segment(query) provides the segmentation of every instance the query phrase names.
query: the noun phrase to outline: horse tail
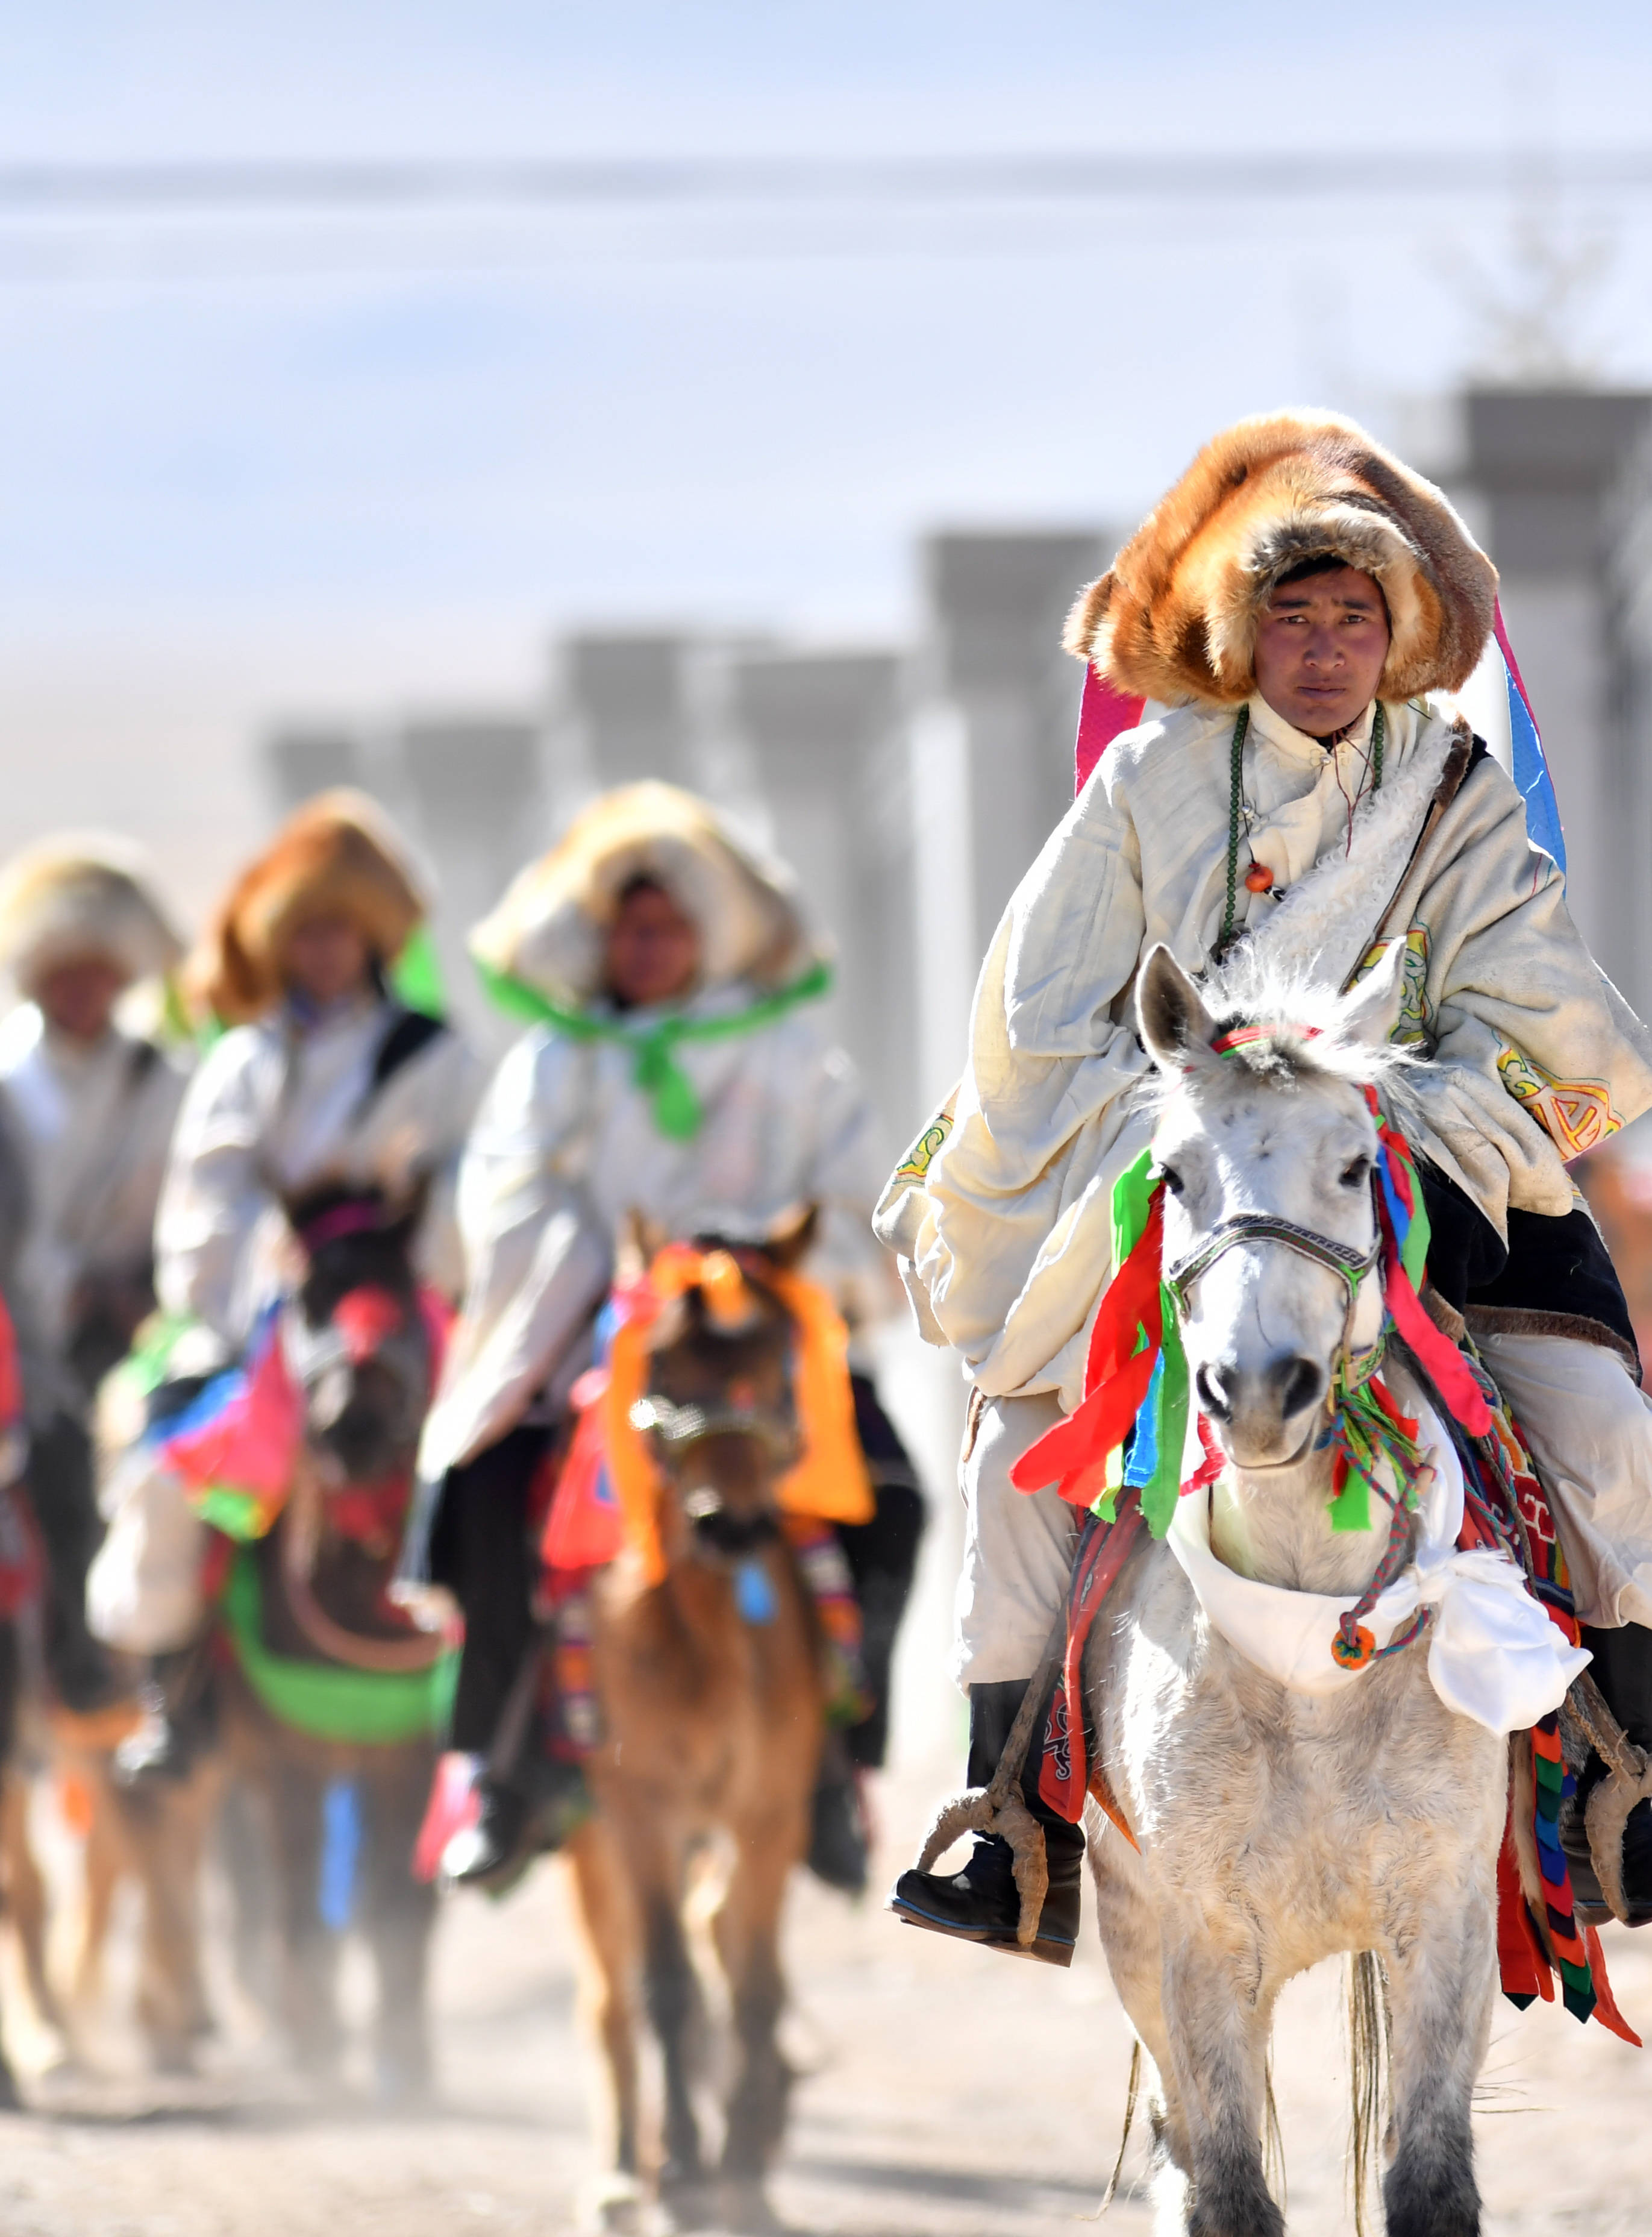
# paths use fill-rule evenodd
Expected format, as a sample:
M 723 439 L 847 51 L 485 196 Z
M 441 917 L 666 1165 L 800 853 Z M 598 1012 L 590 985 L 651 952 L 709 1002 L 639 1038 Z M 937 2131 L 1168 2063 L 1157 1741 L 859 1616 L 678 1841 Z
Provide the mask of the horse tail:
M 1364 1951 L 1350 1957 L 1347 1980 L 1347 2021 L 1349 2039 L 1352 2112 L 1350 2170 L 1353 2214 L 1358 2237 L 1366 2237 L 1366 2207 L 1368 2190 L 1379 2161 L 1387 2089 L 1388 2045 L 1386 1999 L 1380 1970 L 1374 1952 Z
M 1283 2214 L 1288 2204 L 1285 2149 L 1274 2086 L 1273 2066 L 1273 2045 L 1270 2038 L 1265 2066 L 1265 2082 L 1263 2143 L 1264 2180 Z
M 1142 2045 L 1137 2036 L 1133 2042 L 1127 2087 L 1127 2099 L 1122 2135 L 1116 2162 L 1096 2218 L 1108 2211 L 1116 2194 L 1138 2103 L 1142 2068 Z

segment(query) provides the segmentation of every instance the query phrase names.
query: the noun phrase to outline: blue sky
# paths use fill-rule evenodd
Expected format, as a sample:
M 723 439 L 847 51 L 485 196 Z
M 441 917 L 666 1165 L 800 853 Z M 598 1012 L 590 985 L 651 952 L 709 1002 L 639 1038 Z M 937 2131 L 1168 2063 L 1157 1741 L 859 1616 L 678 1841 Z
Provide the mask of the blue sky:
M 1512 206 L 1501 197 L 1364 202 L 1326 194 L 1301 203 L 897 208 L 858 202 L 542 212 L 438 209 L 398 215 L 20 216 L 0 207 L 0 754 L 30 774 L 0 811 L 0 841 L 110 783 L 121 813 L 145 814 L 149 770 L 213 755 L 239 773 L 258 722 L 287 706 L 392 709 L 415 698 L 530 692 L 550 630 L 573 622 L 680 619 L 845 636 L 905 628 L 914 600 L 913 535 L 931 523 L 1126 519 L 1221 419 L 1290 399 L 1336 403 L 1400 428 L 1403 400 L 1449 386 L 1480 341 L 1459 274 L 1502 268 Z M 793 0 L 589 5 L 142 4 L 31 7 L 0 4 L 0 166 L 200 160 L 1320 152 L 1327 168 L 1383 175 L 1414 158 L 1499 175 L 1509 148 L 1637 149 L 1652 111 L 1652 12 L 1643 8 L 1135 6 Z M 1584 324 L 1607 373 L 1652 379 L 1651 194 L 1617 209 L 1559 197 L 1550 214 L 1565 237 L 1599 233 L 1611 257 Z M 221 816 L 233 780 L 220 773 L 201 795 Z

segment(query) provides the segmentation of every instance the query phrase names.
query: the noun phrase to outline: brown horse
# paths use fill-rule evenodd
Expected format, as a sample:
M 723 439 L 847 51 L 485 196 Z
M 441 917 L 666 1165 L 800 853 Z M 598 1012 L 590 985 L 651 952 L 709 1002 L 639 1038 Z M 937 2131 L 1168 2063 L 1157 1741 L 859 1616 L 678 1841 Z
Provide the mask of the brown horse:
M 665 2096 L 661 2201 L 689 2215 L 708 2178 L 693 2098 L 702 2005 L 685 1926 L 685 1904 L 694 1865 L 720 1847 L 726 1874 L 711 1924 L 729 2001 L 736 2056 L 717 2174 L 730 2226 L 767 2227 L 762 2178 L 783 2133 L 791 2074 L 775 2038 L 785 1998 L 778 1938 L 787 1877 L 807 1851 L 810 1801 L 825 1731 L 826 1682 L 822 1638 L 814 1604 L 781 1531 L 774 1491 L 798 1441 L 789 1369 L 793 1331 L 787 1309 L 763 1278 L 765 1264 L 787 1269 L 808 1245 L 813 1215 L 760 1253 L 741 1253 L 747 1311 L 735 1326 L 694 1287 L 663 1311 L 651 1335 L 648 1396 L 632 1418 L 648 1422 L 664 1482 L 659 1521 L 665 1575 L 651 1587 L 622 1559 L 603 1574 L 595 1607 L 594 1650 L 603 1737 L 589 1769 L 596 1810 L 568 1844 L 587 1959 L 584 2004 L 606 2067 L 613 2161 L 599 2207 L 603 2227 L 629 2227 L 638 2209 L 637 1985 L 663 2052 Z M 639 1236 L 628 1247 L 640 1271 Z
M 392 2099 L 423 2091 L 430 2077 L 425 1983 L 434 1892 L 411 1877 L 410 1858 L 433 1772 L 443 1641 L 414 1630 L 388 1598 L 419 1429 L 434 1380 L 434 1345 L 410 1258 L 418 1208 L 395 1212 L 374 1198 L 331 1191 L 287 1207 L 304 1272 L 281 1313 L 280 1341 L 303 1405 L 304 1432 L 291 1492 L 267 1534 L 234 1551 L 220 1603 L 213 1660 L 220 1742 L 186 1792 L 139 1798 L 131 1814 L 149 1836 L 142 1868 L 151 1905 L 174 1921 L 179 1969 L 194 1966 L 201 1790 L 230 1777 L 247 1791 L 267 1846 L 283 2023 L 303 2069 L 324 2081 L 337 2069 L 345 2045 L 335 1983 L 343 1927 L 352 1916 L 370 1944 L 378 1980 L 372 2054 L 378 2094 Z

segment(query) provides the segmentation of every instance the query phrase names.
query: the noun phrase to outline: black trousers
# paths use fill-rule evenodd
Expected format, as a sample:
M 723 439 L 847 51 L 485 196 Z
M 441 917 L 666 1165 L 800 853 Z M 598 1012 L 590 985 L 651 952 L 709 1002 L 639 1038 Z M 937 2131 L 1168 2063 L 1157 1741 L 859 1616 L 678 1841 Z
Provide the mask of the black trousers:
M 529 1541 L 528 1506 L 530 1486 L 553 1433 L 544 1429 L 517 1429 L 447 1477 L 431 1538 L 430 1574 L 455 1594 L 465 1618 L 465 1633 L 449 1745 L 457 1750 L 486 1753 L 534 1631 L 530 1600 L 537 1556 Z M 868 1716 L 845 1734 L 851 1760 L 859 1766 L 879 1767 L 886 1754 L 891 1675 L 898 1627 L 911 1593 L 926 1514 L 912 1464 L 868 1377 L 852 1376 L 857 1425 L 877 1501 L 874 1518 L 864 1526 L 836 1526 L 859 1601 L 863 1629 L 862 1662 L 873 1706 Z
M 867 1376 L 852 1376 L 858 1432 L 873 1487 L 877 1511 L 867 1524 L 835 1526 L 854 1582 L 862 1620 L 862 1663 L 873 1706 L 866 1718 L 844 1735 L 852 1763 L 861 1768 L 880 1768 L 886 1755 L 893 1656 L 899 1627 L 912 1590 L 926 1515 L 913 1467 Z
M 519 1428 L 447 1476 L 430 1547 L 431 1575 L 455 1594 L 464 1614 L 465 1632 L 449 1745 L 469 1752 L 485 1753 L 490 1747 L 511 1686 L 532 1637 L 531 1594 L 536 1557 L 529 1543 L 528 1506 L 532 1480 L 550 1438 L 547 1429 Z
M 31 1432 L 26 1481 L 44 1554 L 47 1574 L 43 1645 L 48 1673 L 63 1702 L 71 1709 L 89 1709 L 107 1697 L 110 1682 L 107 1656 L 88 1629 L 85 1613 L 86 1574 L 103 1538 L 103 1525 L 97 1508 L 91 1447 L 85 1429 L 69 1414 L 59 1413 L 41 1429 Z

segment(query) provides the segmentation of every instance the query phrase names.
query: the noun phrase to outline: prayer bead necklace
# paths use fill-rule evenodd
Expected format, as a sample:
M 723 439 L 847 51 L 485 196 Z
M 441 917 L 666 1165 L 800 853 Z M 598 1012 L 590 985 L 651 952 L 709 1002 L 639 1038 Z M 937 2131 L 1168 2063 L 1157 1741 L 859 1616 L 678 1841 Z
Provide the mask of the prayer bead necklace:
M 1236 898 L 1239 878 L 1238 862 L 1243 812 L 1242 794 L 1243 754 L 1250 721 L 1250 709 L 1247 703 L 1239 709 L 1233 731 L 1230 755 L 1230 810 L 1226 868 L 1226 895 L 1222 927 L 1212 960 L 1221 962 L 1235 938 Z M 1370 749 L 1371 792 L 1379 790 L 1382 782 L 1385 720 L 1383 705 L 1379 699 L 1373 703 Z

